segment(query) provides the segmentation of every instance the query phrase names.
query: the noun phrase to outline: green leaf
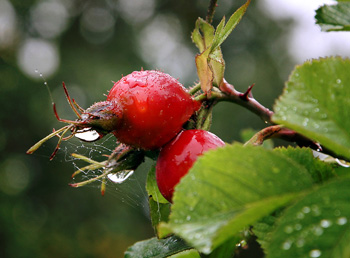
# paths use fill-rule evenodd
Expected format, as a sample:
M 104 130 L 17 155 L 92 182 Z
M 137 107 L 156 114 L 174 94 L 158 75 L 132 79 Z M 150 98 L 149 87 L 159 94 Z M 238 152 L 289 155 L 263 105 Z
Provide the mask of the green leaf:
M 340 156 L 350 159 L 350 72 L 350 60 L 337 57 L 308 61 L 294 70 L 285 86 L 284 92 L 277 101 L 274 107 L 275 114 L 272 118 L 274 122 L 284 125 L 320 143 Z
M 187 250 L 176 254 L 171 256 L 168 257 L 170 258 L 199 258 L 201 257 L 199 253 L 194 249 L 189 249 L 191 250 Z
M 316 10 L 316 23 L 320 25 L 321 29 L 324 31 L 349 31 L 350 29 L 350 2 L 347 2 L 343 1 L 335 5 L 325 5 Z
M 153 238 L 135 243 L 133 246 L 129 247 L 125 253 L 125 258 L 133 258 L 137 257 L 148 258 L 163 258 L 180 252 L 186 250 L 190 248 L 184 241 L 179 238 L 173 236 L 165 239 L 161 239 Z
M 211 47 L 212 51 L 213 51 L 222 44 L 231 33 L 241 20 L 247 9 L 250 3 L 250 0 L 246 0 L 248 1 L 242 6 L 238 9 L 236 11 L 230 18 L 224 27 L 225 20 L 224 16 L 222 20 L 219 24 L 216 30 L 212 45 Z
M 219 47 L 209 55 L 209 65 L 213 74 L 213 83 L 217 85 L 215 86 L 220 86 L 224 78 L 225 64 L 221 50 L 221 48 Z
M 295 148 L 290 147 L 286 148 L 276 148 L 275 151 L 280 153 L 292 159 L 296 162 L 305 167 L 315 183 L 321 183 L 326 181 L 336 176 L 333 170 L 331 165 L 320 160 L 314 158 L 312 150 L 308 148 Z
M 181 181 L 176 188 L 169 223 L 164 226 L 164 231 L 169 233 L 169 229 L 180 236 L 200 251 L 207 254 L 245 228 L 296 198 L 312 187 L 313 183 L 312 177 L 307 170 L 307 166 L 285 155 L 279 151 L 273 151 L 251 146 L 244 147 L 238 144 L 233 144 L 213 151 L 209 151 L 199 158 L 191 170 Z M 304 155 L 313 155 L 309 152 L 304 152 Z
M 150 212 L 151 222 L 153 227 L 156 234 L 158 235 L 158 225 L 162 222 L 167 222 L 169 217 L 170 212 L 170 208 L 171 204 L 169 203 L 161 203 L 157 202 L 152 198 L 150 196 L 149 203 Z
M 197 19 L 194 31 L 191 33 L 192 40 L 196 45 L 200 52 L 195 58 L 198 76 L 201 84 L 201 87 L 204 92 L 208 92 L 211 90 L 213 82 L 218 86 L 222 83 L 224 76 L 225 64 L 220 46 L 237 25 L 242 18 L 251 0 L 246 0 L 248 1 L 232 15 L 225 26 L 225 18 L 223 18 L 217 27 L 216 32 L 213 26 L 200 18 Z
M 215 30 L 213 26 L 201 18 L 198 18 L 196 22 L 194 31 L 193 31 L 191 36 L 192 40 L 196 45 L 200 52 L 201 53 L 210 46 L 211 46 L 214 36 L 214 32 Z
M 350 192 L 350 178 L 344 178 L 324 185 L 307 195 L 301 200 L 290 207 L 285 211 L 284 215 L 279 218 L 274 232 L 272 233 L 270 242 L 267 246 L 267 257 L 271 258 L 276 257 L 292 258 L 297 257 L 334 257 L 345 258 L 350 256 L 350 204 L 349 200 Z
M 157 185 L 155 173 L 155 166 L 153 166 L 150 170 L 147 177 L 146 188 L 146 190 L 149 196 L 152 197 L 153 200 L 159 203 L 163 203 L 164 204 L 169 203 L 161 194 Z
M 254 224 L 252 230 L 257 237 L 257 240 L 263 249 L 265 250 L 269 244 L 271 240 L 271 233 L 275 227 L 275 224 L 277 215 L 273 216 L 272 215 L 268 215 L 259 221 Z
M 234 237 L 229 239 L 224 243 L 219 246 L 210 253 L 211 254 L 206 257 L 210 258 L 220 258 L 233 257 L 233 255 L 238 245 L 241 241 L 242 240 L 242 236 L 239 234 L 238 234 Z
M 152 224 L 154 230 L 158 235 L 158 224 L 162 222 L 167 222 L 170 212 L 170 208 L 171 204 L 162 196 L 157 185 L 156 180 L 155 171 L 155 167 L 153 166 L 150 170 L 147 177 L 146 188 L 147 192 L 149 196 L 149 200 L 150 216 Z

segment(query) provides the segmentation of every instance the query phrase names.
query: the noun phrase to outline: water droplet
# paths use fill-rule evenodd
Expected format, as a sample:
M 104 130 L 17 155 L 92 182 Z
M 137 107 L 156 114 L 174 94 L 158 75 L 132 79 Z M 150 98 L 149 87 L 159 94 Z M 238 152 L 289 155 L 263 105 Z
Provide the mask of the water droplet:
M 302 125 L 305 126 L 307 126 L 308 125 L 309 119 L 307 118 L 306 117 L 303 121 Z
M 335 160 L 340 166 L 348 168 L 350 167 L 350 165 L 344 161 L 340 161 L 337 157 Z
M 321 126 L 319 124 L 315 123 L 313 123 L 312 126 L 316 129 L 317 129 Z
M 321 114 L 320 117 L 321 119 L 325 119 L 329 116 L 325 113 L 323 114 Z
M 310 207 L 306 206 L 302 208 L 302 212 L 306 214 L 310 212 L 311 211 Z
M 284 229 L 285 233 L 289 234 L 293 232 L 293 227 L 291 226 L 286 226 Z
M 189 214 L 186 218 L 187 221 L 190 221 L 191 220 L 191 216 Z
M 313 112 L 314 111 L 316 113 L 320 111 L 320 109 L 318 108 L 314 108 Z
M 309 111 L 306 110 L 302 112 L 303 115 L 308 116 L 309 115 Z
M 313 229 L 314 231 L 314 235 L 319 236 L 323 234 L 323 229 L 321 227 L 317 226 Z
M 298 212 L 296 216 L 298 220 L 299 219 L 303 219 L 305 216 L 303 212 Z
M 247 245 L 247 244 L 246 240 L 242 240 L 237 244 L 235 245 L 238 247 L 243 247 Z
M 312 102 L 316 104 L 318 103 L 318 99 L 314 98 L 311 98 L 311 102 Z
M 336 223 L 339 225 L 345 225 L 347 222 L 347 218 L 345 217 L 342 217 L 338 218 Z
M 285 241 L 282 245 L 282 249 L 285 250 L 289 250 L 291 247 L 292 246 L 292 242 L 289 240 Z
M 321 227 L 326 228 L 330 227 L 332 224 L 332 222 L 330 220 L 324 219 L 320 222 Z
M 195 239 L 200 239 L 201 238 L 201 234 L 200 233 L 196 233 L 194 236 Z
M 311 250 L 309 254 L 310 257 L 315 258 L 320 257 L 322 253 L 321 252 L 319 249 L 313 249 L 315 250 Z
M 336 82 L 338 84 L 340 84 L 342 82 L 341 79 L 337 79 Z
M 299 224 L 295 224 L 294 228 L 296 229 L 294 230 L 300 231 L 302 229 L 302 225 L 298 223 Z
M 100 138 L 100 134 L 96 131 L 91 129 L 92 128 L 83 128 L 85 129 L 78 130 L 75 134 L 74 136 L 79 139 L 83 141 L 90 142 L 92 142 L 98 140 Z
M 124 182 L 127 178 L 131 176 L 134 172 L 133 170 L 123 170 L 125 171 L 120 171 L 116 173 L 111 173 L 107 175 L 107 178 L 114 183 L 118 183 L 119 184 Z
M 296 246 L 299 248 L 303 247 L 305 243 L 305 239 L 301 238 L 296 241 Z
M 340 216 L 341 213 L 340 210 L 335 210 L 334 213 L 335 216 Z
M 312 214 L 315 216 L 317 216 L 321 215 L 321 212 L 318 206 L 316 205 L 312 205 L 311 210 L 312 210 Z

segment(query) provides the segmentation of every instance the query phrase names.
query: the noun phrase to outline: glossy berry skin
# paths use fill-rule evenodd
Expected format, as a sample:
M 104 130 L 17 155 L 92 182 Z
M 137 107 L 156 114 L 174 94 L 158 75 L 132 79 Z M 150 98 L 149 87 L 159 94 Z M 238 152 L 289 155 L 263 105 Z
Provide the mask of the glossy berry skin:
M 125 76 L 120 80 L 114 84 L 107 97 L 107 102 L 114 103 L 121 111 L 115 110 L 115 112 L 120 118 L 112 132 L 120 142 L 139 148 L 148 150 L 160 148 L 172 139 L 182 130 L 182 125 L 199 109 L 200 104 L 192 98 L 184 87 L 174 78 L 169 75 L 158 71 L 150 70 L 148 71 L 137 71 Z
M 209 150 L 224 146 L 225 144 L 219 137 L 205 130 L 192 130 L 183 131 L 175 138 L 161 149 L 156 166 L 156 178 L 159 189 L 162 195 L 171 203 L 172 199 L 174 188 L 179 182 L 182 177 L 187 174 L 189 170 L 200 155 Z

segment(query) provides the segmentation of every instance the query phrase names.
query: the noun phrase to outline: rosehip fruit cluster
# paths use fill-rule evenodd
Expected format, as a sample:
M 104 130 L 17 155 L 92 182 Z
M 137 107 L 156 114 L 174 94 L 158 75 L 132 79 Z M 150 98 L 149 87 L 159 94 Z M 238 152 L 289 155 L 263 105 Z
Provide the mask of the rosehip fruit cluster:
M 58 116 L 54 104 L 54 111 L 58 120 L 69 124 L 47 136 L 29 149 L 27 153 L 32 153 L 41 146 L 42 143 L 54 136 L 59 136 L 59 141 L 55 150 L 51 156 L 51 160 L 57 151 L 62 140 L 67 140 L 76 135 L 78 138 L 85 139 L 77 136 L 89 132 L 95 132 L 94 137 L 87 141 L 94 141 L 99 139 L 110 132 L 115 135 L 119 142 L 123 143 L 132 147 L 148 150 L 158 149 L 175 137 L 182 129 L 183 124 L 199 109 L 201 104 L 192 98 L 185 88 L 175 79 L 169 75 L 156 70 L 148 70 L 146 71 L 136 71 L 122 78 L 114 84 L 107 97 L 106 101 L 98 102 L 85 110 L 80 107 L 75 101 L 71 99 L 64 84 L 63 85 L 67 99 L 71 107 L 78 117 L 76 121 L 62 119 Z M 71 136 L 63 137 L 67 132 L 71 132 Z
M 156 166 L 156 180 L 160 191 L 164 198 L 171 202 L 175 186 L 177 185 L 182 177 L 187 174 L 189 170 L 200 155 L 209 150 L 224 146 L 225 144 L 219 137 L 205 130 L 186 130 L 177 135 L 178 136 L 168 143 L 161 149 Z

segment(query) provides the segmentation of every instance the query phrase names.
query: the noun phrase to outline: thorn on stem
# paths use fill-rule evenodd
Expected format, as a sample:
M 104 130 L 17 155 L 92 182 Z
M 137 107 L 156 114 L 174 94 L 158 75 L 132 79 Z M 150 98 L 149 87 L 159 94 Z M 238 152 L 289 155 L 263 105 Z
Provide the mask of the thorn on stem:
M 250 100 L 248 99 L 253 97 L 251 92 L 253 87 L 255 86 L 255 83 L 254 83 L 248 87 L 247 91 L 239 96 L 242 100 L 246 101 Z

